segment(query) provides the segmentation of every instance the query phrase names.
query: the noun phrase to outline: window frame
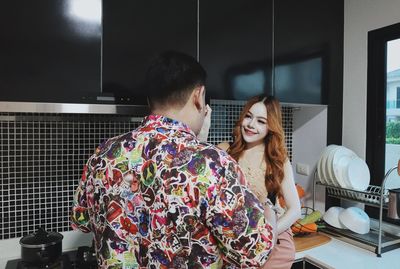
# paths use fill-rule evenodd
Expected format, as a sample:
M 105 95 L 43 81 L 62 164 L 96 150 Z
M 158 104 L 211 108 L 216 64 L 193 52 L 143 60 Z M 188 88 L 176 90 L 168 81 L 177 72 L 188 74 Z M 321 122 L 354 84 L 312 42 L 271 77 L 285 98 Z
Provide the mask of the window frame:
M 385 156 L 386 134 L 386 101 L 387 75 L 386 71 L 387 63 L 387 42 L 396 39 L 400 38 L 400 23 L 388 26 L 368 32 L 368 52 L 367 83 L 367 123 L 366 146 L 366 161 L 370 169 L 371 179 L 371 184 L 381 186 L 385 173 Z

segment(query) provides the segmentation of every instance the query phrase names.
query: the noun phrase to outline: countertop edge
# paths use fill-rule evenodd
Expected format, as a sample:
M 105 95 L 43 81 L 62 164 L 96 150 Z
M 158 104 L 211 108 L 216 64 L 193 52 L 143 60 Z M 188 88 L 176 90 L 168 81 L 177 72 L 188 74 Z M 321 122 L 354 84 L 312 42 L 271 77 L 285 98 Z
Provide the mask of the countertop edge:
M 400 257 L 400 248 L 389 251 L 382 254 L 382 257 L 378 257 L 374 252 L 367 250 L 361 248 L 335 238 L 330 235 L 328 235 L 331 239 L 331 241 L 323 245 L 319 246 L 300 252 L 296 252 L 295 261 L 299 261 L 305 259 L 315 263 L 323 268 L 330 269 L 332 268 L 337 269 L 346 269 L 350 268 L 355 269 L 359 268 L 362 269 L 391 268 L 400 268 L 400 264 L 398 264 L 398 257 Z M 397 263 L 398 267 L 395 267 Z

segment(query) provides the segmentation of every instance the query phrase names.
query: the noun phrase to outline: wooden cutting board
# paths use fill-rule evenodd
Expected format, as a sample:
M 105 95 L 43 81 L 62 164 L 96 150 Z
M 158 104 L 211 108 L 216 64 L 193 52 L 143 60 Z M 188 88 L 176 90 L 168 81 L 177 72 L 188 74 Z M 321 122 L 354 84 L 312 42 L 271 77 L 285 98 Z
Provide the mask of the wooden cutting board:
M 300 236 L 295 236 L 294 239 L 295 246 L 296 250 L 296 252 L 300 252 L 306 250 L 328 243 L 331 239 L 329 236 L 316 232 L 318 233 L 313 233 L 308 235 Z

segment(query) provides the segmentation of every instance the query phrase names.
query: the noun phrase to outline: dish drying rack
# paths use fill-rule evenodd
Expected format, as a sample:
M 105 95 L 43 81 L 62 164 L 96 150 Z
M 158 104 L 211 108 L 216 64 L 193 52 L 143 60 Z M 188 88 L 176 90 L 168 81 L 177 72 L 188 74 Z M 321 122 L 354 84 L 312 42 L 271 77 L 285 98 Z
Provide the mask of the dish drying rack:
M 322 229 L 322 231 L 337 237 L 342 240 L 365 249 L 375 252 L 379 258 L 381 254 L 390 250 L 400 247 L 400 232 L 394 234 L 387 231 L 383 231 L 383 227 L 385 223 L 383 220 L 383 209 L 388 207 L 388 189 L 385 188 L 387 179 L 393 171 L 397 170 L 397 171 L 400 176 L 400 159 L 397 167 L 394 167 L 387 171 L 381 186 L 369 185 L 366 191 L 361 191 L 334 186 L 323 183 L 319 179 L 317 169 L 314 173 L 313 188 L 313 200 L 312 205 L 315 209 L 316 185 L 324 186 L 328 196 L 351 201 L 359 202 L 369 206 L 378 207 L 379 209 L 379 214 L 378 227 L 371 227 L 370 232 L 366 234 L 358 234 L 346 229 L 339 229 L 332 226 L 328 226 Z

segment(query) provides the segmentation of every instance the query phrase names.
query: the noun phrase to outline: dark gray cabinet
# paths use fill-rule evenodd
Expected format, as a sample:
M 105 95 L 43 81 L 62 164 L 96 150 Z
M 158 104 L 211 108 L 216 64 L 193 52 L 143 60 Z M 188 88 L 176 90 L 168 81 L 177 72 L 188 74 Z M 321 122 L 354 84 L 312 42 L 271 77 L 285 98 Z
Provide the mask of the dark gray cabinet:
M 81 1 L 61 0 L 44 0 L 34 4 L 27 0 L 18 0 L 5 3 L 0 11 L 0 101 L 68 102 L 93 103 L 146 104 L 145 92 L 142 82 L 149 58 L 165 50 L 178 50 L 198 58 L 208 73 L 207 92 L 208 98 L 245 100 L 254 95 L 263 93 L 276 95 L 281 102 L 320 104 L 330 104 L 333 108 L 329 112 L 341 116 L 343 55 L 343 0 L 320 1 L 316 0 L 299 1 L 293 0 L 168 0 L 150 0 L 146 1 L 126 0 L 101 0 L 101 8 L 92 6 L 89 18 L 83 12 L 85 7 L 73 6 Z M 329 141 L 339 143 L 335 138 Z
M 149 0 L 143 1 L 121 0 L 103 0 L 103 57 L 102 90 L 104 94 L 111 93 L 122 102 L 121 98 L 131 97 L 134 104 L 146 104 L 146 93 L 142 83 L 149 59 L 165 50 L 178 50 L 197 58 L 197 0 Z
M 47 0 L 37 1 L 18 0 L 14 1 L 3 1 L 0 10 L 0 101 L 64 102 L 85 102 L 85 97 L 93 95 L 99 92 L 101 81 L 100 57 L 101 49 L 101 4 L 92 7 L 88 15 L 83 9 L 81 1 L 57 0 Z
M 275 0 L 274 7 L 274 22 L 275 89 L 275 94 L 281 101 L 288 102 L 316 104 L 328 104 L 333 95 L 341 95 L 342 83 L 343 48 L 343 12 L 344 6 L 343 1 L 331 0 L 327 1 L 311 0 L 304 1 L 288 0 Z
M 140 1 L 122 0 L 114 1 L 110 0 L 92 1 L 90 6 L 82 1 L 60 0 L 44 0 L 37 3 L 26 0 L 4 2 L 0 11 L 0 101 L 60 102 L 65 103 L 109 103 L 145 105 L 146 100 L 142 82 L 149 59 L 164 50 L 177 50 L 197 57 L 197 0 L 156 0 Z
M 208 72 L 207 85 L 207 93 L 211 98 L 220 99 L 234 99 L 245 100 L 254 95 L 271 91 L 272 55 L 272 0 L 254 0 L 250 1 L 240 0 L 221 0 L 217 1 L 207 0 L 199 0 L 199 60 Z
M 275 95 L 283 102 L 315 104 L 323 104 L 328 105 L 328 117 L 327 144 L 341 144 L 342 136 L 343 76 L 343 40 L 344 0 L 329 0 L 325 1 L 313 0 L 300 1 L 292 0 L 274 0 L 274 35 Z
M 225 0 L 220 1 L 200 0 L 199 4 L 200 38 L 199 43 L 200 61 L 209 73 L 207 91 L 212 98 L 221 99 L 234 99 L 245 100 L 254 95 L 262 93 L 276 95 L 281 102 L 293 103 L 326 104 L 340 105 L 342 93 L 343 35 L 343 1 L 331 0 L 327 1 L 309 0 L 305 1 L 287 0 L 246 1 L 238 0 L 231 1 Z

